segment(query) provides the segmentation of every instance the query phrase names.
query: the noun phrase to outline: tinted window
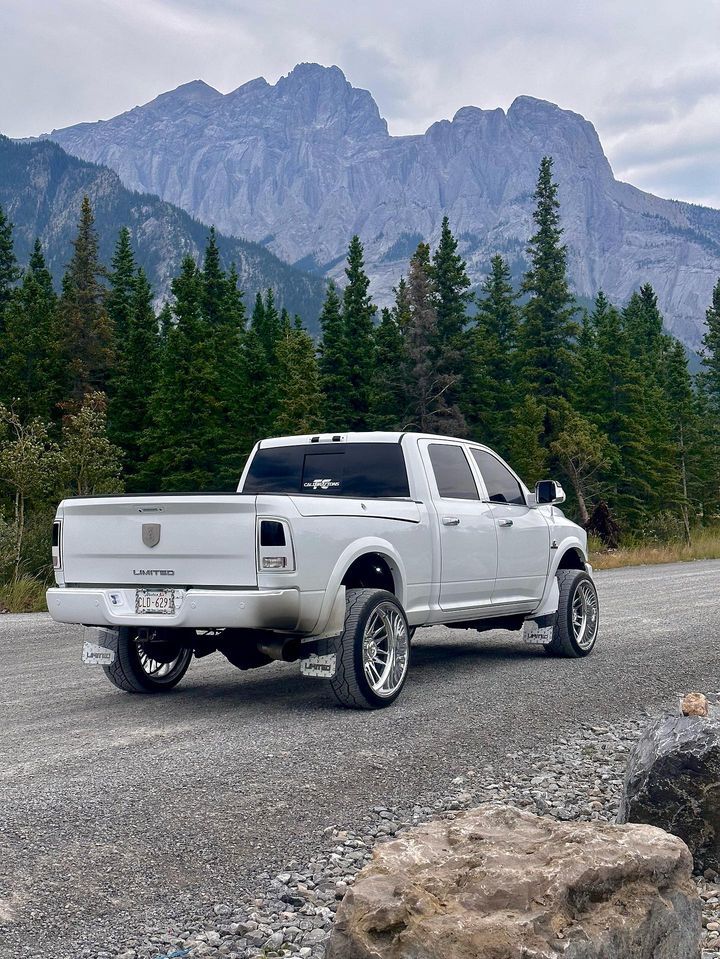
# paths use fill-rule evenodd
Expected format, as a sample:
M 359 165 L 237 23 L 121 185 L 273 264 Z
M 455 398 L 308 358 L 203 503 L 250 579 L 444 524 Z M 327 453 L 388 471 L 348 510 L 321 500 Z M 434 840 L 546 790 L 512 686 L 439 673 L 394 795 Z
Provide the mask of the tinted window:
M 430 444 L 429 453 L 438 488 L 439 495 L 444 498 L 457 498 L 475 500 L 479 499 L 477 490 L 470 466 L 461 447 L 452 445 L 440 444 Z
M 242 491 L 248 493 L 274 493 L 347 496 L 369 498 L 409 497 L 409 488 L 403 453 L 398 443 L 361 443 L 339 444 L 318 443 L 259 449 L 253 459 Z
M 476 449 L 471 449 L 472 454 L 479 467 L 488 492 L 490 501 L 495 502 L 525 505 L 525 499 L 519 483 L 508 469 L 497 459 L 492 455 L 484 451 Z

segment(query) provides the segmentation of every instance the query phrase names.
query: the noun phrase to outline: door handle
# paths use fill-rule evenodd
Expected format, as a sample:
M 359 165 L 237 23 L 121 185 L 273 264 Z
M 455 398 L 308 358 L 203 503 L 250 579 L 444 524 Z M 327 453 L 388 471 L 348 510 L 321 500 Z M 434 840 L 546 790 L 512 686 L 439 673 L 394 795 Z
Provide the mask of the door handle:
M 512 527 L 513 525 L 513 520 L 511 519 L 503 519 L 499 520 L 499 526 L 504 527 Z
M 443 525 L 450 526 L 457 526 L 460 524 L 460 520 L 458 517 L 446 516 L 442 518 Z

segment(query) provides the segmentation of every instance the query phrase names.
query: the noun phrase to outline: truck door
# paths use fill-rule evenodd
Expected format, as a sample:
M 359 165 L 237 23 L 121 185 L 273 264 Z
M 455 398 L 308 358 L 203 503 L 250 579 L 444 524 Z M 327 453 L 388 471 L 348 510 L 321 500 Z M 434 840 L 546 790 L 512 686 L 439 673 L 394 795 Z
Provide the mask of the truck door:
M 424 444 L 424 459 L 439 523 L 441 554 L 441 566 L 439 604 L 443 610 L 459 610 L 490 605 L 495 582 L 497 559 L 497 536 L 491 505 L 482 502 L 464 447 L 460 443 L 430 441 Z
M 517 478 L 503 462 L 489 451 L 471 447 L 470 451 L 480 471 L 488 496 L 488 504 L 497 526 L 498 546 L 498 565 L 493 600 L 494 604 L 538 602 L 542 596 L 548 571 L 550 540 L 550 530 L 542 510 L 529 508 L 526 503 L 525 494 Z

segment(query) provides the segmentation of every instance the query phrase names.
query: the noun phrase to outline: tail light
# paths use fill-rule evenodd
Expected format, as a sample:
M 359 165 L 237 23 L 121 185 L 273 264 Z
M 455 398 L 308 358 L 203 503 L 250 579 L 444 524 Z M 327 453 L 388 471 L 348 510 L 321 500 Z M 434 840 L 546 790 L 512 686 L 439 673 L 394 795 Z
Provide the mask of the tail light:
M 258 568 L 259 572 L 268 571 L 295 571 L 295 563 L 291 535 L 289 525 L 280 520 L 263 519 L 259 520 L 258 538 Z
M 53 568 L 57 570 L 62 568 L 61 542 L 62 534 L 62 522 L 57 520 L 53 522 L 52 539 L 52 560 Z

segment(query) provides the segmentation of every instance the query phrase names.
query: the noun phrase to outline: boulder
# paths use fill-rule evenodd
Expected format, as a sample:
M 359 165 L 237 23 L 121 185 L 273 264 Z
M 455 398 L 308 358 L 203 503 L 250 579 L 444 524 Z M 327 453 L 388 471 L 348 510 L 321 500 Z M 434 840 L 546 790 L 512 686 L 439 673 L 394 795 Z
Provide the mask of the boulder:
M 708 718 L 693 716 L 668 717 L 657 721 L 648 728 L 629 755 L 623 791 L 618 816 L 618 823 L 644 823 L 657 826 L 682 838 L 691 850 L 697 870 L 712 869 L 720 872 L 720 721 L 712 716 Z
M 684 843 L 654 827 L 593 822 L 561 822 L 509 807 L 485 806 L 409 830 L 375 850 L 372 862 L 361 871 L 339 907 L 326 954 L 328 959 L 558 959 L 700 959 L 701 905 L 691 877 L 692 859 Z
M 707 717 L 709 713 L 709 707 L 708 700 L 704 694 L 692 692 L 685 695 L 681 703 L 681 711 L 684 716 L 696 716 Z

